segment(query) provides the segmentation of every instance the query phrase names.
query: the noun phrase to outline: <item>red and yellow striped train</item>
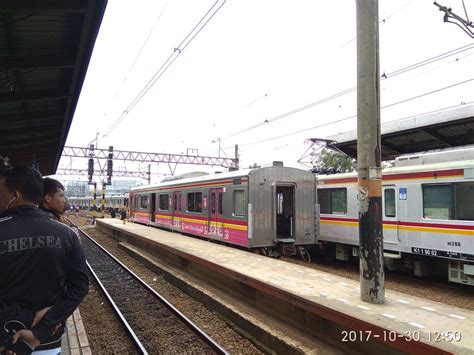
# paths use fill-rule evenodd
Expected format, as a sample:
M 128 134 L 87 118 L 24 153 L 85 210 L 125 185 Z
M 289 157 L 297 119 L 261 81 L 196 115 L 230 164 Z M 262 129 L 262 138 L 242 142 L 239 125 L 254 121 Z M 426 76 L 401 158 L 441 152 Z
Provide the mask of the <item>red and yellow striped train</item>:
M 416 275 L 421 276 L 431 273 L 443 273 L 448 275 L 449 281 L 474 285 L 474 160 L 468 160 L 439 162 L 449 156 L 445 154 L 406 157 L 397 161 L 400 166 L 383 169 L 382 207 L 385 266 L 390 269 L 413 268 Z M 320 234 L 317 241 L 323 244 L 335 245 L 336 258 L 342 260 L 358 257 L 359 238 L 358 215 L 359 210 L 357 192 L 358 188 L 357 173 L 349 173 L 334 175 L 318 175 L 317 184 L 318 202 L 320 206 Z

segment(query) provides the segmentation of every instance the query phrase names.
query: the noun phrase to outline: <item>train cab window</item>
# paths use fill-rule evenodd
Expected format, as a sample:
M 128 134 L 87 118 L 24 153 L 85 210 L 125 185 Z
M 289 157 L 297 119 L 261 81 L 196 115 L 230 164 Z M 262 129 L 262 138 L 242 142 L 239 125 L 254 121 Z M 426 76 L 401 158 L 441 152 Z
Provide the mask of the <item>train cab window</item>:
M 187 196 L 187 211 L 190 212 L 202 212 L 202 194 L 201 192 L 198 192 L 194 193 L 188 193 Z
M 161 210 L 165 210 L 165 211 L 169 210 L 169 195 L 167 194 L 160 194 L 159 197 L 159 209 Z
M 318 201 L 320 205 L 320 212 L 324 214 L 347 214 L 347 188 L 331 188 L 329 189 L 320 189 L 317 191 L 318 195 Z
M 245 196 L 245 191 L 243 190 L 237 190 L 233 192 L 233 212 L 234 216 L 245 216 L 245 209 L 246 205 Z
M 389 189 L 385 189 L 384 192 L 384 201 L 385 205 L 384 208 L 384 212 L 386 217 L 396 217 L 396 206 L 395 193 L 395 189 L 391 188 Z
M 148 196 L 146 195 L 141 195 L 140 198 L 140 208 L 143 209 L 147 209 L 148 207 Z

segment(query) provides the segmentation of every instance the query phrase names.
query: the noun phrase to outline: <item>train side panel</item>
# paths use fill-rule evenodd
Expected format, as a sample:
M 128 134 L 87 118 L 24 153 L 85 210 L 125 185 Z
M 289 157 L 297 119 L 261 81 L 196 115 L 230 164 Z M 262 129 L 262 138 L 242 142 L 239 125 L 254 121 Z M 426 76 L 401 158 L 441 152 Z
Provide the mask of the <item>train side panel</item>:
M 131 221 L 154 225 L 224 242 L 247 248 L 268 248 L 275 249 L 272 255 L 278 255 L 277 247 L 281 244 L 300 246 L 314 245 L 316 241 L 316 230 L 315 211 L 316 199 L 314 177 L 311 173 L 298 169 L 275 166 L 247 171 L 227 173 L 220 177 L 216 175 L 159 184 L 154 187 L 131 190 Z
M 426 166 L 422 166 L 400 169 L 394 168 L 384 172 L 382 194 L 384 249 L 392 260 L 385 259 L 390 266 L 395 258 L 402 260 L 409 257 L 407 261 L 444 260 L 445 270 L 449 259 L 449 275 L 459 280 L 452 281 L 474 284 L 474 173 L 474 162 L 465 161 Z M 358 215 L 357 178 L 355 174 L 342 174 L 344 175 L 320 177 L 318 184 L 318 193 L 321 204 L 321 232 L 320 241 L 334 243 L 339 247 L 342 245 L 358 247 Z M 342 247 L 335 250 L 341 254 L 343 259 L 347 259 L 349 253 Z

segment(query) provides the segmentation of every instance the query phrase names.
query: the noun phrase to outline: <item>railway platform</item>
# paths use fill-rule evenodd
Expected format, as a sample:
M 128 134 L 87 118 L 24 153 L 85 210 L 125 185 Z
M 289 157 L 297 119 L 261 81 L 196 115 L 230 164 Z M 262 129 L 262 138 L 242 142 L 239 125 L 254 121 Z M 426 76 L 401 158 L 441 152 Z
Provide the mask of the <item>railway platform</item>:
M 67 319 L 66 324 L 66 333 L 63 335 L 61 347 L 61 355 L 88 355 L 92 354 L 85 329 L 82 320 L 79 309 L 76 309 L 74 313 Z
M 401 353 L 432 354 L 474 354 L 474 312 L 426 300 L 386 289 L 386 302 L 382 306 L 360 302 L 358 282 L 302 266 L 254 254 L 249 252 L 155 228 L 133 223 L 122 224 L 120 220 L 104 219 L 97 221 L 97 228 L 106 232 L 118 240 L 154 255 L 169 264 L 211 285 L 282 322 L 290 325 L 343 351 L 354 353 L 394 354 Z

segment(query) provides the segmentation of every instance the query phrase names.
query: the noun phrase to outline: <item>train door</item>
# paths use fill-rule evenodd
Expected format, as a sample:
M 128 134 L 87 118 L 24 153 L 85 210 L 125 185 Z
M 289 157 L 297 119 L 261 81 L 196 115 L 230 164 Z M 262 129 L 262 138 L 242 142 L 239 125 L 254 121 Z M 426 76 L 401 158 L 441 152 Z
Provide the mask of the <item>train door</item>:
M 294 195 L 295 197 L 295 189 L 293 185 L 277 185 L 276 190 L 276 234 L 277 240 L 283 241 L 293 242 L 295 238 L 294 222 L 295 210 Z
M 152 193 L 151 196 L 150 206 L 151 218 L 151 222 L 153 222 L 154 224 L 156 217 L 156 193 Z
M 180 220 L 180 216 L 182 208 L 182 203 L 181 192 L 175 192 L 177 191 L 173 192 L 173 209 L 172 224 L 173 228 L 178 229 L 182 228 L 181 227 Z
M 214 237 L 222 238 L 224 230 L 223 225 L 223 188 L 218 188 L 214 189 L 210 189 L 209 194 L 210 198 L 209 219 L 209 226 L 208 228 L 209 232 L 209 236 Z
M 399 244 L 399 232 L 398 228 L 399 222 L 398 210 L 397 195 L 397 186 L 384 186 L 383 189 L 383 235 L 384 243 L 393 244 Z

